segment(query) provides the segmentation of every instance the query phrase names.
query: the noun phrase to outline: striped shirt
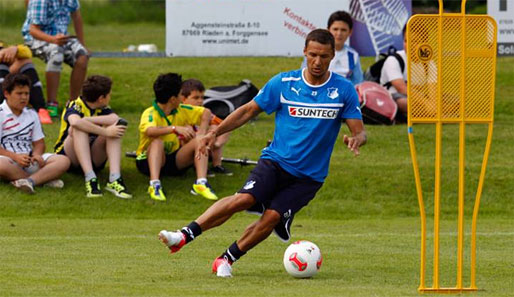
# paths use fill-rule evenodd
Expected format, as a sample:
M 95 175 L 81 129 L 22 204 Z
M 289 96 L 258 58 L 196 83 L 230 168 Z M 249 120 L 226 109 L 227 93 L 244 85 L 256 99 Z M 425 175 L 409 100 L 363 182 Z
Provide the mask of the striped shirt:
M 29 154 L 32 150 L 32 143 L 44 138 L 44 134 L 37 114 L 33 109 L 24 108 L 21 114 L 17 116 L 13 113 L 7 104 L 5 100 L 0 106 L 0 144 L 3 149 L 20 154 Z
M 58 33 L 67 34 L 67 29 L 70 22 L 70 14 L 76 11 L 80 8 L 79 0 L 30 0 L 28 5 L 26 19 L 22 28 L 22 32 L 25 42 L 33 40 L 33 37 L 29 34 L 30 24 L 38 25 L 43 32 L 49 35 L 56 36 Z

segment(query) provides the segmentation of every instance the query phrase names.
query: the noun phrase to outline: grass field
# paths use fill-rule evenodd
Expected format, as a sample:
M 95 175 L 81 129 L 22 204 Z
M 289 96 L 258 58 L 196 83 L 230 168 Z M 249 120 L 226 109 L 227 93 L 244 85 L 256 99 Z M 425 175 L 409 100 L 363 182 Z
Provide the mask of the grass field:
M 405 124 L 390 127 L 367 126 L 369 141 L 358 158 L 354 158 L 338 140 L 332 159 L 329 177 L 315 200 L 296 217 L 293 226 L 293 240 L 308 239 L 318 243 L 324 255 L 322 270 L 314 279 L 294 280 L 282 269 L 282 254 L 287 246 L 272 236 L 234 265 L 234 279 L 218 279 L 209 273 L 211 261 L 229 245 L 255 217 L 245 214 L 236 215 L 229 223 L 206 234 L 176 255 L 168 255 L 155 236 L 163 228 L 179 228 L 199 215 L 211 202 L 188 194 L 194 175 L 191 170 L 183 177 L 165 178 L 163 182 L 169 201 L 165 203 L 154 203 L 146 196 L 147 178 L 137 172 L 133 159 L 123 158 L 123 175 L 135 197 L 129 201 L 120 200 L 107 193 L 100 199 L 85 199 L 82 176 L 67 173 L 63 178 L 66 184 L 62 192 L 38 187 L 38 194 L 30 196 L 20 193 L 6 183 L 0 184 L 0 296 L 291 296 L 416 296 L 419 276 L 419 227 L 418 208 Z M 494 137 L 485 183 L 478 225 L 478 285 L 482 290 L 476 296 L 511 296 L 514 291 L 514 207 L 512 201 L 514 190 L 514 153 L 512 149 L 514 117 L 514 58 L 501 58 L 498 62 Z M 246 77 L 260 87 L 277 72 L 297 68 L 301 58 L 256 58 L 91 59 L 88 73 L 109 75 L 114 79 L 112 108 L 131 122 L 123 143 L 124 152 L 137 148 L 137 127 L 140 113 L 152 100 L 152 82 L 159 73 L 170 71 L 179 72 L 186 78 L 194 77 L 204 81 L 207 87 L 237 83 Z M 441 285 L 454 286 L 455 269 L 457 172 L 457 129 L 449 126 L 444 129 L 443 187 L 441 275 Z M 127 33 L 120 25 L 86 26 L 87 39 L 92 51 L 119 50 L 128 44 L 149 42 L 164 46 L 163 28 L 151 24 L 128 26 L 134 31 Z M 258 119 L 235 132 L 226 148 L 225 156 L 256 159 L 273 132 L 273 117 L 261 115 Z M 466 215 L 470 215 L 485 141 L 485 126 L 467 127 L 467 162 Z M 434 128 L 427 126 L 416 126 L 415 131 L 429 216 L 432 212 L 433 177 Z M 231 195 L 241 186 L 251 168 L 228 165 L 235 173 L 235 177 L 215 177 L 209 181 L 220 196 Z M 57 136 L 58 123 L 45 127 L 47 149 L 51 148 Z M 66 98 L 70 70 L 65 68 L 58 97 L 63 102 Z M 1 27 L 0 36 L 18 36 L 18 27 Z M 44 65 L 37 59 L 36 66 L 43 77 Z M 128 38 L 110 42 L 114 35 Z M 105 170 L 101 176 L 103 186 L 106 176 Z M 363 65 L 370 65 L 371 59 L 365 59 Z M 469 248 L 465 259 L 469 262 Z

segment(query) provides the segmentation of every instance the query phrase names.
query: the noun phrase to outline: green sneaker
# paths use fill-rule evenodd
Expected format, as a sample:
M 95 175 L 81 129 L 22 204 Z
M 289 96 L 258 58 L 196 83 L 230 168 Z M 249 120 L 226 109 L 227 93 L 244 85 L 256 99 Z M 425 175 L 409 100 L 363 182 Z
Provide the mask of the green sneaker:
M 207 199 L 212 200 L 218 200 L 217 196 L 214 192 L 211 187 L 208 183 L 202 184 L 198 184 L 196 183 L 192 185 L 191 194 L 195 195 L 199 195 Z
M 88 198 L 92 198 L 104 196 L 100 189 L 97 178 L 94 178 L 87 182 L 86 183 L 86 195 Z
M 105 189 L 115 195 L 116 197 L 124 199 L 131 199 L 133 195 L 129 193 L 124 183 L 122 178 L 121 177 L 111 183 L 109 181 L 106 185 Z
M 149 186 L 148 191 L 149 194 L 151 199 L 158 201 L 166 201 L 166 198 L 164 194 L 160 185 L 161 184 L 159 184 L 155 186 L 155 187 L 151 185 Z
M 46 109 L 48 110 L 50 117 L 58 117 L 58 104 L 55 102 L 51 102 L 47 104 L 47 108 Z

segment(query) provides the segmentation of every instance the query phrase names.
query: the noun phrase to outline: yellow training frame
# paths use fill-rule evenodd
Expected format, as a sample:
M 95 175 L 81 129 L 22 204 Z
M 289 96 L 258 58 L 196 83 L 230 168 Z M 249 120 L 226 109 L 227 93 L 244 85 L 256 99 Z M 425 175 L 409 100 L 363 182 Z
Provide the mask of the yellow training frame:
M 466 291 L 476 291 L 476 231 L 477 219 L 487 162 L 492 140 L 496 66 L 496 49 L 497 25 L 494 19 L 486 15 L 465 15 L 466 0 L 462 1 L 461 13 L 443 13 L 443 0 L 439 0 L 439 14 L 429 15 L 413 15 L 408 22 L 406 34 L 407 42 L 408 94 L 408 135 L 421 218 L 421 263 L 419 292 L 435 292 L 456 293 Z M 455 287 L 445 288 L 439 286 L 439 225 L 441 186 L 442 124 L 459 124 L 459 167 L 458 192 L 457 280 Z M 435 124 L 436 129 L 435 150 L 434 222 L 433 287 L 425 287 L 426 217 L 412 124 Z M 471 227 L 471 248 L 470 275 L 471 283 L 469 287 L 463 287 L 464 203 L 465 133 L 466 124 L 488 124 L 488 132 L 474 206 Z

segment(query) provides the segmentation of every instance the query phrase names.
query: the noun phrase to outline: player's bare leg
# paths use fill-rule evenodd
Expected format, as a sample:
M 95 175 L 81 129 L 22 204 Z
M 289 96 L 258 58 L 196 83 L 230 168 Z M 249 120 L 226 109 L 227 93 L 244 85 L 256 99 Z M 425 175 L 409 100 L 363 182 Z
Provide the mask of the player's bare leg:
M 280 214 L 274 210 L 267 209 L 263 214 L 258 221 L 255 222 L 248 226 L 239 240 L 235 242 L 213 262 L 212 271 L 220 277 L 232 277 L 232 264 L 245 254 L 249 250 L 261 242 L 269 236 L 275 227 L 280 221 Z
M 231 217 L 234 213 L 242 211 L 247 209 L 255 203 L 255 199 L 249 194 L 237 194 L 232 196 L 226 197 L 218 201 L 212 205 L 195 221 L 178 231 L 171 231 L 162 230 L 159 234 L 159 239 L 170 249 L 172 253 L 177 252 L 182 246 L 191 241 L 202 233 L 202 232 L 222 224 Z
M 271 209 L 267 209 L 263 214 L 258 221 L 248 226 L 241 237 L 237 242 L 238 247 L 243 251 L 246 252 L 268 237 L 272 232 L 274 228 L 280 221 L 281 215 L 276 211 Z

